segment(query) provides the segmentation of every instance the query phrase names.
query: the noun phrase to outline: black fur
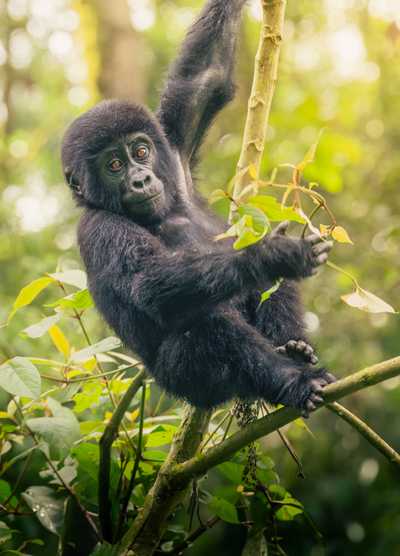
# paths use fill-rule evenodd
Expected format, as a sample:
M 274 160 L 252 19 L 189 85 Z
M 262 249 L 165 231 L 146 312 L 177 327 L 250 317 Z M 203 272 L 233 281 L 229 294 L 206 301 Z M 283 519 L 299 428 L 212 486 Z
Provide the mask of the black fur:
M 190 170 L 193 158 L 214 116 L 233 95 L 232 71 L 237 28 L 244 0 L 210 0 L 190 30 L 168 80 L 157 116 L 134 104 L 116 101 L 103 102 L 76 120 L 65 134 L 62 153 L 65 175 L 78 201 L 85 209 L 79 226 L 78 241 L 89 279 L 89 285 L 98 309 L 124 342 L 142 358 L 148 370 L 166 391 L 199 407 L 210 408 L 233 398 L 250 399 L 261 398 L 298 407 L 307 412 L 318 404 L 320 389 L 332 379 L 322 368 L 313 372 L 310 360 L 290 357 L 291 351 L 275 350 L 290 340 L 305 339 L 301 308 L 294 280 L 311 275 L 317 266 L 325 261 L 327 248 L 313 245 L 319 241 L 297 240 L 285 236 L 282 228 L 258 244 L 240 252 L 234 252 L 230 242 L 215 242 L 213 238 L 226 226 L 209 212 L 193 191 Z M 98 153 L 112 141 L 138 131 L 147 134 L 155 145 L 156 157 L 152 170 L 164 187 L 166 198 L 163 208 L 145 220 L 134 219 L 124 211 L 119 194 L 109 189 L 100 181 L 94 164 Z M 281 277 L 286 279 L 267 302 L 259 306 L 260 293 Z

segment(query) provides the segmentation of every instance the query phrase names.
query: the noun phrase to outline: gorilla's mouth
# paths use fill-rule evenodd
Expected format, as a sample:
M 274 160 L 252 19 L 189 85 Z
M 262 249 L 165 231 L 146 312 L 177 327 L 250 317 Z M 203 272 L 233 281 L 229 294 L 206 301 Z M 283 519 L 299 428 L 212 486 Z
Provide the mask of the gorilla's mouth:
M 159 192 L 144 199 L 135 203 L 138 205 L 142 205 L 151 201 L 155 201 L 159 198 L 161 197 L 161 192 Z

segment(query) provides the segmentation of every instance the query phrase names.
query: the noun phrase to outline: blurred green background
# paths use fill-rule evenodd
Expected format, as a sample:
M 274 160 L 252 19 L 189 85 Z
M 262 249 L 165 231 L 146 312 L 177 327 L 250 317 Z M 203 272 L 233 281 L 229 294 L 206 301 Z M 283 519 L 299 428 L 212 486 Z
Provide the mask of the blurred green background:
M 20 287 L 48 271 L 81 267 L 74 239 L 78 213 L 62 180 L 58 151 L 64 128 L 74 117 L 103 97 L 124 97 L 156 107 L 166 70 L 186 29 L 202 3 L 197 0 L 0 0 L 0 281 L 0 322 L 4 322 Z M 299 162 L 321 129 L 325 127 L 315 163 L 307 169 L 306 178 L 319 182 L 339 222 L 347 229 L 355 245 L 336 245 L 331 259 L 351 271 L 365 288 L 377 294 L 398 309 L 399 304 L 400 60 L 400 12 L 398 0 L 336 0 L 289 2 L 278 82 L 263 163 L 264 177 L 278 164 Z M 400 490 L 398 473 L 343 422 L 323 410 L 308 423 L 314 436 L 297 428 L 288 433 L 302 458 L 307 479 L 297 478 L 294 464 L 275 436 L 264 441 L 264 449 L 271 452 L 286 487 L 301 501 L 325 538 L 325 548 L 315 545 L 312 533 L 307 537 L 291 524 L 285 544 L 289 555 L 400 555 Z M 349 280 L 326 268 L 303 288 L 310 331 L 324 363 L 339 376 L 400 353 L 398 315 L 370 315 L 345 306 L 339 296 L 352 290 Z M 234 174 L 250 87 L 260 19 L 259 1 L 249 2 L 238 51 L 236 100 L 219 116 L 203 148 L 203 159 L 196 172 L 199 189 L 205 194 L 225 185 Z M 372 424 L 395 448 L 400 449 L 398 418 L 400 380 L 394 379 L 346 400 L 347 406 Z M 48 339 L 26 340 L 17 335 L 21 329 L 41 318 L 39 309 L 32 307 L 17 315 L 9 327 L 0 329 L 0 361 L 18 354 L 51 357 L 54 348 Z M 221 525 L 205 536 L 193 554 L 206 554 L 212 542 L 214 554 L 237 554 L 236 533 Z M 94 338 L 104 333 L 104 323 L 93 314 L 89 325 Z

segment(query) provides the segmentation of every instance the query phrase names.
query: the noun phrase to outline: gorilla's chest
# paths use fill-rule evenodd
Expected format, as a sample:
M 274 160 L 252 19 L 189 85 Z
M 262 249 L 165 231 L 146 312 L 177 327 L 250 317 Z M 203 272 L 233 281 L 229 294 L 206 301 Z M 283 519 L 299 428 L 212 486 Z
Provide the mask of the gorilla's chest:
M 160 237 L 167 249 L 176 250 L 192 251 L 202 253 L 210 251 L 214 242 L 212 232 L 205 227 L 195 223 L 185 216 L 172 217 L 165 221 L 159 231 Z

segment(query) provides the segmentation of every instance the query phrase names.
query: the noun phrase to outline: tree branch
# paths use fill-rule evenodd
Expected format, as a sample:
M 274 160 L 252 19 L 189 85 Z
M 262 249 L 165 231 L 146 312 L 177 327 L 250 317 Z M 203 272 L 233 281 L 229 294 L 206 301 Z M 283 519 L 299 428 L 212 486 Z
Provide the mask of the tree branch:
M 186 405 L 182 421 L 174 440 L 167 458 L 160 470 L 153 486 L 146 497 L 145 504 L 123 538 L 121 544 L 122 554 L 127 555 L 131 546 L 135 556 L 151 556 L 157 547 L 166 526 L 167 519 L 175 507 L 183 498 L 190 483 L 190 479 L 181 481 L 171 481 L 171 470 L 181 463 L 194 456 L 197 452 L 205 431 L 208 426 L 211 413 Z
M 328 409 L 339 416 L 355 429 L 373 446 L 382 454 L 387 458 L 389 462 L 397 466 L 400 466 L 400 454 L 393 449 L 382 437 L 369 427 L 366 423 L 340 404 L 334 401 L 333 403 L 325 405 Z
M 205 453 L 200 455 L 177 466 L 175 470 L 170 470 L 177 481 L 188 480 L 203 474 L 211 468 L 227 460 L 237 452 L 251 442 L 267 435 L 286 425 L 300 416 L 300 410 L 284 407 L 256 421 L 245 428 L 239 431 L 217 446 L 210 449 Z M 345 396 L 396 376 L 400 374 L 400 356 L 366 368 L 351 375 L 333 384 L 328 385 L 324 390 L 324 396 L 325 404 L 335 401 Z
M 263 154 L 271 105 L 277 80 L 279 56 L 282 38 L 286 4 L 286 0 L 262 0 L 263 15 L 262 28 L 255 63 L 252 88 L 248 104 L 248 108 L 242 144 L 242 148 L 237 166 L 237 170 L 233 194 L 233 199 L 238 198 L 245 185 L 253 180 L 250 175 L 250 165 L 255 169 L 258 176 Z M 230 221 L 232 219 L 234 208 L 234 203 L 231 207 Z

